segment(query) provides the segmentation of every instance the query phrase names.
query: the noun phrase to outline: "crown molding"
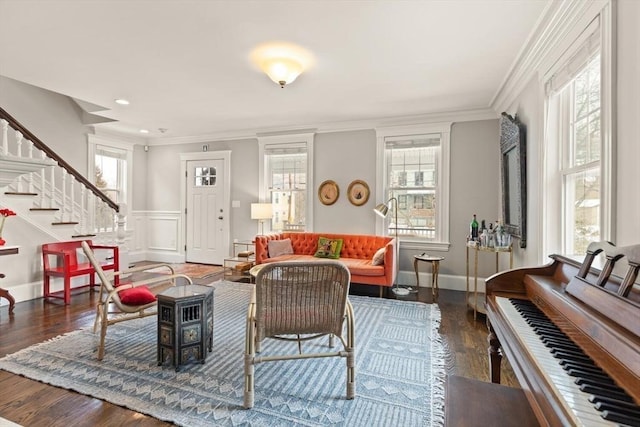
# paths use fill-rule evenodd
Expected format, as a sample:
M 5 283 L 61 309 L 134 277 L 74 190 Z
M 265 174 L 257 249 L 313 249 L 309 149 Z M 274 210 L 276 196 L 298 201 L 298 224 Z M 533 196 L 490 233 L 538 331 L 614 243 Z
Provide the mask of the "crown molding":
M 615 0 L 562 0 L 560 1 L 549 1 L 532 33 L 523 46 L 519 54 L 493 98 L 490 104 L 496 113 L 508 110 L 524 89 L 534 75 L 543 75 L 546 71 L 545 67 L 549 67 L 557 58 L 562 51 L 562 45 L 572 41 L 572 33 L 581 30 L 579 23 L 593 19 L 603 8 Z
M 93 126 L 88 127 L 90 130 L 89 135 L 93 135 L 105 139 L 113 139 L 118 141 L 127 143 L 133 145 L 147 145 L 147 139 L 145 138 L 133 136 L 130 134 L 107 130 Z
M 146 143 L 151 146 L 155 146 L 198 143 L 207 143 L 221 141 L 228 141 L 252 139 L 265 136 L 271 136 L 308 133 L 328 133 L 367 130 L 373 130 L 379 127 L 388 126 L 398 126 L 439 122 L 456 122 L 497 119 L 498 115 L 494 109 L 483 108 L 415 115 L 380 118 L 356 121 L 330 122 L 320 124 L 292 127 L 256 129 L 243 130 L 235 132 L 224 132 L 182 137 L 150 138 L 146 139 Z

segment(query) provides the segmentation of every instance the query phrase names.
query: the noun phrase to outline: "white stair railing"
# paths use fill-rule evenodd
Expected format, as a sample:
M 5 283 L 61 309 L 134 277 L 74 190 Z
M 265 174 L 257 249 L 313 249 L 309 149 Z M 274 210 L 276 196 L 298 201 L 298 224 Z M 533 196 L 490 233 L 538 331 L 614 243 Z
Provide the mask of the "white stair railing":
M 34 199 L 34 207 L 38 210 L 59 209 L 55 219 L 60 223 L 75 223 L 74 233 L 75 237 L 105 233 L 111 233 L 115 239 L 124 234 L 124 229 L 120 231 L 117 227 L 124 227 L 127 219 L 122 213 L 118 213 L 120 207 L 37 138 L 0 107 L 1 146 L 0 151 L 0 186 L 9 186 L 12 191 L 7 194 L 38 194 Z M 9 128 L 15 131 L 14 135 L 9 132 Z

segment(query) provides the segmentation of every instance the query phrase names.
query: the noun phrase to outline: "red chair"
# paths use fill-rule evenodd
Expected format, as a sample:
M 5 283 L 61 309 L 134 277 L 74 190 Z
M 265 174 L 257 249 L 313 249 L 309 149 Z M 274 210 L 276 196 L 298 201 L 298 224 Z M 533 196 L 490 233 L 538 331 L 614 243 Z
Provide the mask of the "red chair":
M 89 275 L 89 284 L 74 287 L 73 289 L 78 289 L 89 287 L 91 291 L 96 286 L 95 279 L 95 270 L 89 262 L 78 262 L 78 251 L 83 252 L 81 244 L 82 240 L 75 241 L 59 242 L 44 244 L 42 245 L 43 267 L 43 296 L 46 298 L 56 298 L 63 299 L 65 304 L 70 304 L 71 296 L 71 278 L 79 276 Z M 117 246 L 93 245 L 92 240 L 87 240 L 87 243 L 93 251 L 99 254 L 106 250 L 106 262 L 102 263 L 102 270 L 119 271 L 119 251 Z M 52 277 L 61 277 L 64 281 L 64 286 L 62 291 L 51 292 L 50 282 Z M 115 277 L 115 282 L 118 283 L 119 278 Z

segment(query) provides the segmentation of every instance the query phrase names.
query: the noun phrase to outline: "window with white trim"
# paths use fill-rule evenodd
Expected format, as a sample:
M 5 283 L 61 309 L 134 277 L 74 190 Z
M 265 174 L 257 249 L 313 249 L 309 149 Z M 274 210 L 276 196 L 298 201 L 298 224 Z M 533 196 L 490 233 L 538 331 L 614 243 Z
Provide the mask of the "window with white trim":
M 445 124 L 419 125 L 376 129 L 379 147 L 379 174 L 382 178 L 382 183 L 378 186 L 383 190 L 377 194 L 381 202 L 388 201 L 390 210 L 397 209 L 397 224 L 395 212 L 391 212 L 387 217 L 381 231 L 387 235 L 398 236 L 400 240 L 426 244 L 433 248 L 446 248 L 449 244 L 448 208 L 449 200 L 449 145 L 450 123 Z
M 95 175 L 94 180 L 96 187 L 102 191 L 112 200 L 117 203 L 122 203 L 126 202 L 127 175 L 127 158 L 126 151 L 109 147 L 98 145 L 95 150 L 95 165 L 94 169 Z
M 313 136 L 312 134 L 259 137 L 260 175 L 260 201 L 264 203 L 271 203 L 273 214 L 269 230 L 276 231 L 294 230 L 299 231 L 309 230 L 312 216 L 310 207 L 313 200 L 309 193 L 312 176 L 311 159 Z
M 88 135 L 88 179 L 99 189 L 117 204 L 125 204 L 131 207 L 132 186 L 133 145 L 96 135 Z M 114 221 L 113 212 L 100 198 L 95 198 L 95 205 L 86 207 L 93 211 L 93 226 L 96 230 L 111 228 Z
M 600 18 L 596 18 L 585 30 L 560 61 L 559 65 L 545 83 L 546 93 L 546 136 L 545 140 L 546 166 L 546 186 L 550 190 L 546 193 L 544 223 L 546 249 L 548 253 L 559 252 L 570 255 L 584 255 L 589 242 L 610 239 L 610 209 L 611 179 L 607 178 L 611 171 L 610 164 L 604 160 L 610 159 L 611 145 L 611 126 L 604 126 L 603 117 L 610 117 L 611 104 L 603 101 L 611 98 L 611 89 L 608 64 L 603 59 L 608 57 L 605 45 L 601 44 L 602 33 Z

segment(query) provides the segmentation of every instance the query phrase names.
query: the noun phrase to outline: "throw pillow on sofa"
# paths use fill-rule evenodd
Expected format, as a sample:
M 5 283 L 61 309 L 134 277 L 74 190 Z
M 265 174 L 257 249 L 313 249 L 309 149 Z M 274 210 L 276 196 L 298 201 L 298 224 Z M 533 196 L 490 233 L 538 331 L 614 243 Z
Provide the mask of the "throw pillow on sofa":
M 383 265 L 384 263 L 385 249 L 384 247 L 377 250 L 372 259 L 372 265 Z
M 340 257 L 340 253 L 343 245 L 343 239 L 329 239 L 324 237 L 320 237 L 318 241 L 318 247 L 316 252 L 313 256 L 323 258 L 337 259 Z
M 294 254 L 293 247 L 292 249 L 291 239 L 284 239 L 280 240 L 270 240 L 268 243 L 268 253 L 270 258 L 277 257 L 283 255 L 289 255 Z

